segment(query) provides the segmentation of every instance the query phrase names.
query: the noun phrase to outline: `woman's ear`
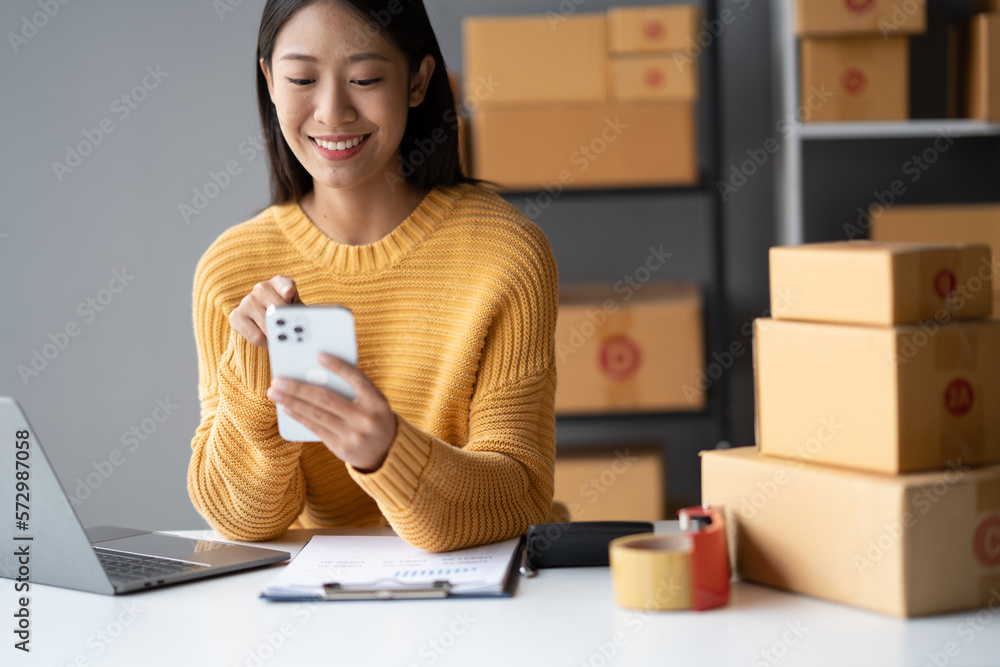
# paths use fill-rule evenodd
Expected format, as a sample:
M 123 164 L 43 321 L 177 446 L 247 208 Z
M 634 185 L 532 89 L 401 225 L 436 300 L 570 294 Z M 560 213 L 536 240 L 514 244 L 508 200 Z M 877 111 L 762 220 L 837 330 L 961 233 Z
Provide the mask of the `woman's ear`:
M 259 65 L 266 79 L 269 93 L 272 103 L 274 102 L 274 89 L 273 80 L 270 72 L 263 58 L 259 60 Z
M 428 54 L 424 56 L 417 71 L 410 77 L 409 106 L 414 107 L 419 106 L 423 101 L 433 73 L 435 68 L 435 60 L 432 55 Z

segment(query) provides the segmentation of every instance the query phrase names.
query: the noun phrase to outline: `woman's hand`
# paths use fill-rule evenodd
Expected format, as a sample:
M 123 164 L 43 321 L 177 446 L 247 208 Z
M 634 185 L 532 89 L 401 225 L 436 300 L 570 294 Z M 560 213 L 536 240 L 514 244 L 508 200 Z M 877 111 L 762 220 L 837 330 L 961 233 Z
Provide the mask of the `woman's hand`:
M 294 280 L 286 276 L 278 275 L 268 281 L 257 283 L 252 290 L 230 314 L 229 318 L 231 329 L 242 336 L 253 345 L 263 348 L 267 347 L 265 316 L 269 305 L 285 305 L 293 303 L 301 303 Z
M 284 378 L 275 378 L 267 394 L 269 398 L 279 404 L 284 411 L 315 433 L 335 456 L 363 472 L 371 472 L 379 468 L 385 460 L 396 431 L 395 417 L 386 398 L 363 372 L 346 361 L 327 354 L 319 354 L 319 361 L 324 367 L 347 381 L 354 391 L 357 399 L 351 400 L 325 387 Z

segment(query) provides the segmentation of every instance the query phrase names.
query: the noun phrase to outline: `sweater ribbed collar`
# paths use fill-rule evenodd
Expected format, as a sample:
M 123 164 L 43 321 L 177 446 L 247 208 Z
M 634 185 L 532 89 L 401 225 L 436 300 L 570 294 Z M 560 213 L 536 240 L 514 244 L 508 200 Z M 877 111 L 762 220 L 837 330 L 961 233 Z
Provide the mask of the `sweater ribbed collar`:
M 394 265 L 420 244 L 448 215 L 456 202 L 463 196 L 462 185 L 451 187 L 438 187 L 429 192 L 415 209 L 391 232 L 376 242 L 365 245 L 350 245 L 338 243 L 327 236 L 314 225 L 296 201 L 274 206 L 274 218 L 277 225 L 299 252 L 319 266 L 344 274 L 360 274 L 378 271 Z

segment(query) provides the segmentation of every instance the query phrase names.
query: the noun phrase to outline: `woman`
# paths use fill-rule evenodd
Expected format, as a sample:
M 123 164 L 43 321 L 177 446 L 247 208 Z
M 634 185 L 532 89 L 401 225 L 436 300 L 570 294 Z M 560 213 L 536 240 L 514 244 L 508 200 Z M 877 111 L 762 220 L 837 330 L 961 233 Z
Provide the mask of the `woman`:
M 223 233 L 200 260 L 194 280 L 194 323 L 199 356 L 201 423 L 193 440 L 188 482 L 193 505 L 223 536 L 262 541 L 280 536 L 290 526 L 314 527 L 390 525 L 408 542 L 429 550 L 450 550 L 508 538 L 545 519 L 552 503 L 554 447 L 554 331 L 557 309 L 557 272 L 545 235 L 506 201 L 465 178 L 458 163 L 456 113 L 441 53 L 421 1 L 269 0 L 263 12 L 258 47 L 258 99 L 272 167 L 272 206 L 254 218 Z M 264 325 L 267 306 L 295 302 L 345 304 L 356 317 L 358 367 L 330 357 L 320 362 L 349 382 L 358 398 L 351 402 L 326 389 L 270 376 Z M 275 409 L 283 409 L 323 439 L 299 444 L 279 438 Z

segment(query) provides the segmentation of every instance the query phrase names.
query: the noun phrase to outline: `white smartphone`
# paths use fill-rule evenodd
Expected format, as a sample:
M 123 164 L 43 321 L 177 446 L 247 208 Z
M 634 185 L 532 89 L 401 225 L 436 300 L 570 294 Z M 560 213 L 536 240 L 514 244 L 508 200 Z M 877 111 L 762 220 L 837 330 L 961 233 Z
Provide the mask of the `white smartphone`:
M 317 357 L 322 351 L 357 365 L 357 350 L 354 319 L 350 310 L 341 306 L 270 305 L 266 311 L 266 332 L 272 377 L 283 377 L 324 386 L 352 400 L 356 397 L 348 382 L 321 365 Z M 279 408 L 277 414 L 279 433 L 286 441 L 320 441 L 314 433 Z

